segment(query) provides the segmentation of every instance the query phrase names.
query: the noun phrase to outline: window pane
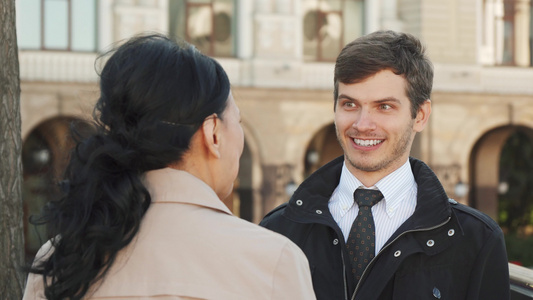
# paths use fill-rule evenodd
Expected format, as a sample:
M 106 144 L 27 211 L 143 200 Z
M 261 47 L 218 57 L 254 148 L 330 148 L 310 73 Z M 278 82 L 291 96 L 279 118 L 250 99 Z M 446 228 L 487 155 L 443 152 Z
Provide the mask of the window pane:
M 189 40 L 192 43 L 204 54 L 210 54 L 211 46 L 210 48 L 212 29 L 212 13 L 210 5 L 196 5 L 194 6 L 190 6 L 188 10 L 189 15 L 187 22 L 187 32 Z
M 342 4 L 343 0 L 322 0 L 320 5 L 320 9 L 325 12 L 331 12 L 335 11 L 338 12 L 342 10 Z
M 304 14 L 303 21 L 303 42 L 304 60 L 314 60 L 318 59 L 317 55 L 318 55 L 317 49 L 318 45 L 318 17 L 319 13 L 318 8 L 318 3 L 309 1 L 310 2 L 305 2 L 306 6 L 306 10 Z
M 338 13 L 328 13 L 324 14 L 322 18 L 319 18 L 320 24 L 319 34 L 320 40 L 320 45 L 321 55 L 323 60 L 335 60 L 341 49 L 341 44 L 342 24 L 341 15 Z
M 364 0 L 306 0 L 302 2 L 304 11 L 303 20 L 303 48 L 305 60 L 334 61 L 342 48 L 347 43 L 362 35 L 364 31 Z
M 71 0 L 72 10 L 72 50 L 79 51 L 96 51 L 96 5 L 95 0 Z
M 17 33 L 18 47 L 21 49 L 38 49 L 42 46 L 40 44 L 41 26 L 41 17 L 40 13 L 41 9 L 41 0 L 18 0 L 17 13 Z
M 186 11 L 185 0 L 173 0 L 169 2 L 169 33 L 171 37 L 177 37 L 182 39 L 186 38 L 185 32 L 186 26 L 186 17 L 185 19 Z
M 44 15 L 44 47 L 50 49 L 68 49 L 68 2 L 65 0 L 45 0 Z
M 220 0 L 215 2 L 213 6 L 214 12 L 214 26 L 213 30 L 214 46 L 214 56 L 233 56 L 233 37 L 232 33 L 234 28 L 232 23 L 234 7 L 233 6 L 233 0 Z
M 502 60 L 503 64 L 511 64 L 513 61 L 513 45 L 512 40 L 513 28 L 512 23 L 508 22 L 504 22 L 504 47 L 503 58 Z
M 363 1 L 352 1 L 350 0 L 345 2 L 345 7 L 343 11 L 343 26 L 344 34 L 343 43 L 344 45 L 363 35 L 364 13 L 364 8 Z

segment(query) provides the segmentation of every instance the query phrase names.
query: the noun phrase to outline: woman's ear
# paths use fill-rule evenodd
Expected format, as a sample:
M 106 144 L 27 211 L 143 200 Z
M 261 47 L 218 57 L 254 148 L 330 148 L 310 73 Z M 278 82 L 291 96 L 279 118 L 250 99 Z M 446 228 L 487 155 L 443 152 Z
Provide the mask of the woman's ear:
M 221 121 L 215 113 L 205 119 L 202 125 L 203 140 L 207 150 L 207 152 L 217 158 L 221 157 L 220 151 L 220 147 Z

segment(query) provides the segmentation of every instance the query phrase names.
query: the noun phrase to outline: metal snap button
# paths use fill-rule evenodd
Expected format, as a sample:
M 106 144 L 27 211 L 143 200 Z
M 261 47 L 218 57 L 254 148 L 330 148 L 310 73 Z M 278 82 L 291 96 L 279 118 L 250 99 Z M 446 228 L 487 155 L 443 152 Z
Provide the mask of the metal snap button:
M 426 244 L 428 247 L 433 247 L 435 243 L 434 240 L 428 240 Z
M 338 239 L 334 239 L 333 241 L 333 245 L 338 245 L 339 241 Z
M 317 215 L 318 214 L 322 214 L 322 211 L 320 210 L 316 210 Z
M 454 229 L 450 229 L 448 232 L 449 237 L 450 236 L 453 236 L 455 232 L 455 230 Z
M 301 200 L 296 200 L 296 204 L 299 206 L 301 206 L 303 203 L 303 201 Z
M 401 251 L 399 250 L 397 250 L 394 254 L 395 257 L 399 257 L 401 255 Z

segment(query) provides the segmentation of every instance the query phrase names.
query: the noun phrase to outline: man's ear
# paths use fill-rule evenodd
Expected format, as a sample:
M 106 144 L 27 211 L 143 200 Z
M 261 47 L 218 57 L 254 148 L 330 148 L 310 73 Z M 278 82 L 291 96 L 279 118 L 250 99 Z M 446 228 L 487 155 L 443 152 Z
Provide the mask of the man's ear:
M 420 132 L 424 129 L 427 124 L 429 117 L 431 113 L 431 100 L 428 99 L 421 104 L 418 110 L 417 115 L 415 119 L 415 123 L 413 128 L 415 132 Z
M 207 117 L 204 121 L 202 125 L 202 130 L 204 143 L 208 152 L 217 158 L 220 158 L 221 154 L 220 153 L 220 131 L 221 127 L 220 120 L 214 113 L 214 115 Z

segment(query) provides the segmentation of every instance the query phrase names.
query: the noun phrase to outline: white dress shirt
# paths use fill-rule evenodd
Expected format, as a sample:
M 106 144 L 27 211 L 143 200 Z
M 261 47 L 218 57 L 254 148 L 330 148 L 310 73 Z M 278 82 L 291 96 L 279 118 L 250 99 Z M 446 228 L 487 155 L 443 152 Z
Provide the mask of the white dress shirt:
M 354 191 L 358 188 L 377 189 L 384 195 L 384 199 L 372 207 L 372 212 L 374 220 L 376 232 L 376 245 L 375 250 L 376 255 L 391 236 L 415 211 L 417 200 L 417 185 L 413 175 L 409 161 L 408 161 L 399 168 L 379 181 L 372 187 L 366 187 L 353 175 L 349 171 L 344 162 L 342 169 L 340 180 L 328 203 L 329 210 L 342 231 L 346 242 L 353 223 L 358 213 L 359 207 L 355 202 L 353 197 Z

